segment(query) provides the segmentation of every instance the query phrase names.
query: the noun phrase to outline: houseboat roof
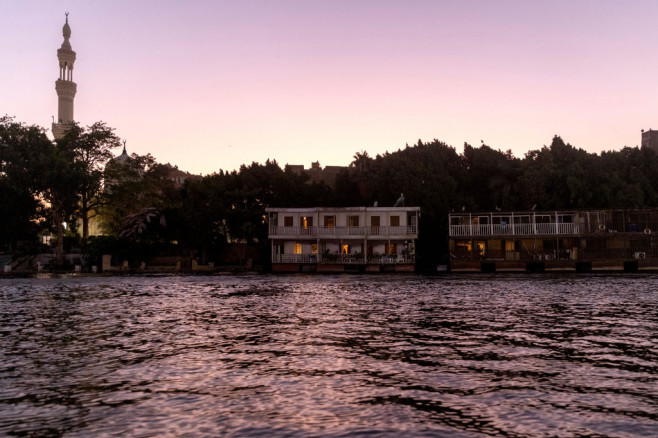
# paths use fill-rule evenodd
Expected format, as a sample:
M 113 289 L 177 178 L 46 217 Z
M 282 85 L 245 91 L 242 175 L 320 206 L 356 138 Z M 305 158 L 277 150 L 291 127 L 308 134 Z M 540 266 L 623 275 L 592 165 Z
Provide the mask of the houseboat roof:
M 562 214 L 592 213 L 613 212 L 638 212 L 643 213 L 658 212 L 658 208 L 617 208 L 613 209 L 607 208 L 601 208 L 599 209 L 579 209 L 535 210 L 503 211 L 477 211 L 451 212 L 449 216 L 465 216 L 490 215 L 501 216 L 524 215 L 524 216 L 531 215 Z
M 399 212 L 420 211 L 420 207 L 368 207 L 363 206 L 359 207 L 320 207 L 298 208 L 282 208 L 270 207 L 266 208 L 266 212 L 289 212 L 291 213 L 312 212 L 328 211 L 337 212 Z

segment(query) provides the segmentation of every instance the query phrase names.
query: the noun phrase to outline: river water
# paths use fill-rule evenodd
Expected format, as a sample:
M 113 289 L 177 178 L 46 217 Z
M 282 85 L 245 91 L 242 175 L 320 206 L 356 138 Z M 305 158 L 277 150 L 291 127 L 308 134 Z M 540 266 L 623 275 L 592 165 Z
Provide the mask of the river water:
M 0 435 L 36 437 L 173 436 L 262 436 L 266 437 L 347 436 L 520 436 L 658 436 L 658 277 L 653 275 L 583 276 L 520 275 L 400 276 L 248 276 L 241 276 L 0 279 Z

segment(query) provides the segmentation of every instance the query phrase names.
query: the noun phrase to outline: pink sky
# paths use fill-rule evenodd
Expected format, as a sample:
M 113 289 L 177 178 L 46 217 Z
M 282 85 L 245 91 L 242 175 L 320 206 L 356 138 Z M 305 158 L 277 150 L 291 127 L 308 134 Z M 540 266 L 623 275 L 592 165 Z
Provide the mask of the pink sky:
M 195 1 L 4 1 L 0 24 L 3 70 L 0 83 L 0 114 L 9 114 L 24 122 L 49 127 L 58 107 L 54 84 L 58 74 L 56 51 L 61 44 L 65 10 L 70 12 L 71 43 L 78 56 L 73 74 L 79 90 L 75 99 L 75 119 L 84 125 L 103 119 L 127 142 L 129 152 L 153 154 L 159 162 L 168 162 L 190 172 L 208 174 L 222 169 L 231 171 L 244 163 L 274 159 L 280 164 L 348 165 L 355 152 L 365 150 L 372 156 L 436 138 L 462 150 L 464 142 L 512 151 L 517 157 L 548 144 L 555 133 L 577 147 L 596 153 L 640 144 L 640 129 L 658 128 L 658 31 L 658 1 L 643 1 L 439 1 Z

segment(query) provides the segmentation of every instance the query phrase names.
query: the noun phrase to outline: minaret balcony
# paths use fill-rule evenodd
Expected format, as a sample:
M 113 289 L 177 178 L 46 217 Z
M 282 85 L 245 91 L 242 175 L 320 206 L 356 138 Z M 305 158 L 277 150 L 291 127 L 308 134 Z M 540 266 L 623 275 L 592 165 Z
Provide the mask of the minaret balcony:
M 74 97 L 76 93 L 77 89 L 77 85 L 75 82 L 59 79 L 56 82 L 56 91 L 59 96 L 63 96 Z
M 57 55 L 59 60 L 68 62 L 72 64 L 76 59 L 76 52 L 68 48 L 61 48 L 57 50 Z

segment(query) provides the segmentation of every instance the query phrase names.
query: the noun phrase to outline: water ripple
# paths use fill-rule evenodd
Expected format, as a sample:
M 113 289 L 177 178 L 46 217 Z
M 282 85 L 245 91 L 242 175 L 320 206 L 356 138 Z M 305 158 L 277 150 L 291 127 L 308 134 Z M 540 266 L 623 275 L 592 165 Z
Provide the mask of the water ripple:
M 4 279 L 0 284 L 0 435 L 31 437 L 153 436 L 370 436 L 505 436 L 509 437 L 564 436 L 656 436 L 658 429 L 658 299 L 655 276 L 479 276 L 429 278 L 418 276 L 308 276 L 165 277 Z

